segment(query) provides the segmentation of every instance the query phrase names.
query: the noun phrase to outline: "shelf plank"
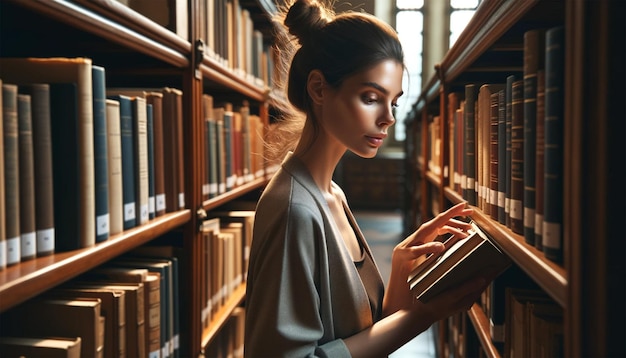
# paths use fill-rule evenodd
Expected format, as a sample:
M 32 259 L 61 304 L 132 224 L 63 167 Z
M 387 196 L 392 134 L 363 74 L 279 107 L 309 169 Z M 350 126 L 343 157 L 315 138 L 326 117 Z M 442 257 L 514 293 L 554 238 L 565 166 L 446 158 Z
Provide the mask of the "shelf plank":
M 189 67 L 190 63 L 189 59 L 186 53 L 179 52 L 111 20 L 99 14 L 68 1 L 62 0 L 58 0 L 50 1 L 46 0 L 18 1 L 13 0 L 13 2 L 56 20 L 66 24 L 70 24 L 75 27 L 79 31 L 92 34 L 117 44 L 125 46 L 132 51 L 136 51 L 148 56 L 158 59 L 179 68 L 184 68 Z M 189 53 L 191 50 L 191 46 L 189 46 Z
M 156 218 L 143 225 L 126 231 L 92 247 L 54 254 L 25 261 L 0 271 L 0 312 L 4 312 L 18 304 L 95 267 L 176 228 L 188 222 L 192 217 L 189 209 L 166 214 Z
M 205 210 L 211 210 L 256 189 L 262 188 L 266 184 L 268 180 L 263 177 L 259 177 L 249 182 L 235 188 L 223 194 L 217 196 L 208 200 L 204 201 L 202 205 Z
M 536 282 L 560 305 L 565 309 L 567 308 L 567 292 L 568 286 L 567 273 L 565 268 L 546 258 L 542 252 L 534 247 L 526 243 L 523 236 L 514 233 L 507 227 L 493 220 L 476 207 L 473 207 L 474 211 L 472 217 L 480 227 L 486 231 L 506 254 Z M 464 201 L 462 197 L 451 188 L 446 187 L 443 192 L 449 200 L 454 204 Z
M 486 357 L 491 358 L 501 358 L 500 352 L 496 348 L 493 343 L 491 339 L 490 330 L 490 324 L 489 320 L 482 309 L 479 304 L 474 304 L 467 313 L 469 318 L 473 325 L 475 329 L 477 335 L 480 341 Z
M 236 288 L 232 295 L 228 298 L 224 304 L 213 317 L 210 322 L 208 327 L 203 330 L 201 350 L 204 350 L 212 341 L 216 337 L 220 330 L 225 324 L 229 318 L 233 310 L 241 304 L 245 296 L 246 290 L 246 284 L 242 284 Z

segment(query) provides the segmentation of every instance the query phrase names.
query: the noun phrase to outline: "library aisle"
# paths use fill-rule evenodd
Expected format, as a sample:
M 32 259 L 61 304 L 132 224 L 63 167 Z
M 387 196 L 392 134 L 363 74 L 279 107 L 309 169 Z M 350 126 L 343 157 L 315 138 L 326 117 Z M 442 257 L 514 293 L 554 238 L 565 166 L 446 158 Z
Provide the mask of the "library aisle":
M 386 284 L 389 277 L 392 250 L 397 243 L 403 239 L 403 224 L 401 212 L 387 211 L 380 212 L 376 211 L 355 211 L 354 215 L 372 251 L 382 276 Z M 436 357 L 435 344 L 435 339 L 433 335 L 433 329 L 431 328 L 418 336 L 389 356 L 391 358 L 432 358 Z

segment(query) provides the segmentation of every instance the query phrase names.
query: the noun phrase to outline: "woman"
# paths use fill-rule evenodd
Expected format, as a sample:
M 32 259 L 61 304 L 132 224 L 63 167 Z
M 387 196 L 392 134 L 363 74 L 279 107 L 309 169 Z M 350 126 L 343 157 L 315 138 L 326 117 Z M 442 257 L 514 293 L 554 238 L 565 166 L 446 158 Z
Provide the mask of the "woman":
M 369 248 L 349 208 L 342 190 L 332 180 L 333 171 L 347 149 L 364 158 L 374 157 L 394 122 L 393 109 L 402 93 L 403 53 L 396 34 L 392 28 L 374 17 L 363 13 L 350 13 L 334 16 L 330 10 L 314 0 L 297 0 L 280 16 L 291 36 L 284 34 L 280 49 L 282 56 L 289 62 L 287 96 L 296 111 L 290 116 L 285 111 L 277 146 L 281 149 L 290 150 L 258 202 L 248 276 L 246 308 L 245 356 L 250 357 L 313 357 L 377 357 L 386 356 L 437 321 L 469 307 L 485 288 L 487 280 L 480 279 L 445 293 L 426 304 L 414 300 L 407 283 L 407 277 L 413 266 L 427 254 L 442 251 L 443 245 L 432 240 L 439 234 L 452 233 L 465 237 L 468 225 L 453 217 L 470 215 L 471 211 L 461 203 L 423 225 L 394 249 L 389 283 L 386 290 Z

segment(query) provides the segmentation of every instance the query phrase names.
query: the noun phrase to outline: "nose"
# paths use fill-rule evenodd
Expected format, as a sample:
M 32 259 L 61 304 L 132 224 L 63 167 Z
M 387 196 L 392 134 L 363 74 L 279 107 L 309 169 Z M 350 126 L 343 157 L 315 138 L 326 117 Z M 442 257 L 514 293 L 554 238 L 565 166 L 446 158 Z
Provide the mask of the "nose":
M 396 121 L 393 111 L 393 107 L 389 105 L 388 109 L 385 109 L 381 114 L 377 122 L 377 125 L 381 127 L 385 126 L 388 127 L 393 125 Z

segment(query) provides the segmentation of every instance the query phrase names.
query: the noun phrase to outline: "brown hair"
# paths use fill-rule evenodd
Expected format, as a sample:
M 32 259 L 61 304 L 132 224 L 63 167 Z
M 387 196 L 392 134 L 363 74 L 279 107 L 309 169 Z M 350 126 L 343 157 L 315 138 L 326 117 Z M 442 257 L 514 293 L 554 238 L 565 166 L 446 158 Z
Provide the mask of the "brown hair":
M 331 3 L 325 3 L 315 0 L 293 0 L 286 4 L 276 16 L 277 28 L 276 47 L 278 55 L 277 62 L 277 71 L 278 75 L 275 79 L 275 87 L 285 92 L 292 108 L 281 108 L 281 121 L 272 136 L 274 140 L 270 148 L 280 158 L 289 150 L 293 150 L 299 139 L 304 120 L 308 114 L 312 119 L 310 100 L 306 87 L 309 73 L 316 69 L 322 72 L 328 84 L 338 89 L 347 77 L 368 69 L 386 60 L 391 59 L 403 64 L 404 56 L 396 31 L 386 23 L 369 14 L 358 12 L 346 12 L 335 16 Z

